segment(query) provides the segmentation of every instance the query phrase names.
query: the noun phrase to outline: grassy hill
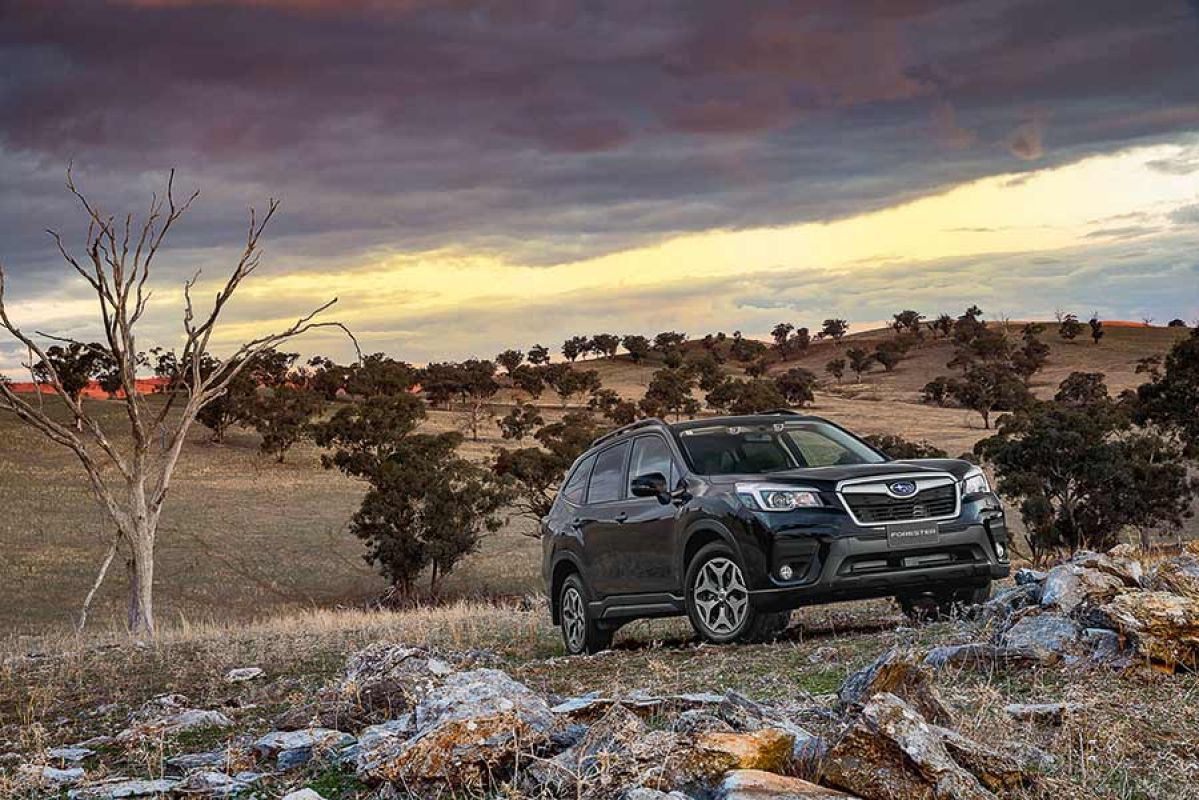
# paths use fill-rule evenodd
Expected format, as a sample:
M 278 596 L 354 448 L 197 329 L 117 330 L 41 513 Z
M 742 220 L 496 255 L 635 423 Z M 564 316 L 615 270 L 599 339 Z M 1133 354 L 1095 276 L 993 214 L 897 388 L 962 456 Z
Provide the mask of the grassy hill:
M 168 625 L 242 621 L 273 616 L 282 610 L 364 603 L 379 593 L 384 584 L 361 559 L 362 548 L 344 529 L 363 492 L 363 485 L 320 467 L 318 450 L 302 443 L 280 465 L 257 453 L 257 436 L 250 432 L 234 431 L 221 446 L 206 442 L 206 431 L 197 426 L 185 451 L 160 530 L 157 578 L 160 622 Z M 15 637 L 68 626 L 92 581 L 107 543 L 104 520 L 85 488 L 72 455 L 49 445 L 9 415 L 0 415 L 0 538 L 6 553 L 0 564 L 0 624 Z M 863 433 L 898 433 L 910 439 L 926 439 L 956 454 L 969 449 L 984 433 L 978 416 L 962 409 L 929 407 L 912 402 L 925 382 L 943 372 L 952 348 L 945 341 L 927 341 L 891 374 L 873 372 L 859 385 L 830 386 L 818 393 L 811 410 Z M 1100 345 L 1061 342 L 1051 324 L 1044 338 L 1052 347 L 1049 366 L 1035 381 L 1038 392 L 1050 395 L 1062 377 L 1075 370 L 1104 371 L 1115 391 L 1140 382 L 1134 371 L 1137 359 L 1166 350 L 1183 331 L 1163 328 L 1111 327 Z M 518 519 L 494 536 L 449 579 L 448 590 L 467 597 L 534 592 L 540 587 L 537 543 L 525 535 L 533 523 Z M 659 363 L 656 356 L 639 365 L 620 357 L 579 361 L 577 368 L 598 370 L 607 386 L 639 399 Z M 823 363 L 851 345 L 870 347 L 891 332 L 869 331 L 849 336 L 841 346 L 817 342 L 803 358 L 773 365 L 773 372 L 799 364 L 824 376 Z M 120 624 L 124 581 L 120 566 L 115 564 L 92 617 L 96 625 Z M 494 427 L 464 449 L 480 459 L 502 441 Z M 94 400 L 91 405 L 113 430 L 120 430 L 121 406 Z M 432 411 L 426 427 L 443 431 L 462 424 L 457 413 Z M 562 413 L 551 394 L 543 397 L 544 415 L 551 419 Z

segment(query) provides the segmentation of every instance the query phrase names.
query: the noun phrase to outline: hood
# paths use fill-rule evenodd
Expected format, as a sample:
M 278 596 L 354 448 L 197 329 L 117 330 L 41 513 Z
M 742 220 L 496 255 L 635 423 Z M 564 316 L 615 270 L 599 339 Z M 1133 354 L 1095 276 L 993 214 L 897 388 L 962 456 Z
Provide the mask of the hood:
M 822 487 L 829 488 L 843 480 L 901 474 L 924 473 L 934 474 L 947 473 L 960 480 L 975 466 L 968 462 L 955 459 L 913 459 L 872 464 L 846 465 L 837 465 L 815 468 L 806 468 L 758 474 L 737 474 L 708 476 L 713 484 L 733 484 L 739 481 L 769 481 L 787 484 L 818 484 Z

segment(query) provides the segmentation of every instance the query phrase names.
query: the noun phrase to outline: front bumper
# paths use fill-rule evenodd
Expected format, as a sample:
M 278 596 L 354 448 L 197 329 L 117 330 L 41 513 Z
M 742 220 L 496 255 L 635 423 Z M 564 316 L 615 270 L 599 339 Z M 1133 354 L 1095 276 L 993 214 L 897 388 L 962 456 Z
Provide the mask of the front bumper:
M 756 608 L 769 612 L 834 601 L 887 597 L 899 594 L 977 587 L 1009 575 L 1008 535 L 1002 511 L 997 504 L 979 504 L 964 508 L 957 520 L 941 522 L 938 543 L 901 549 L 889 545 L 885 527 L 863 527 L 840 521 L 772 530 L 750 582 L 751 601 Z M 793 574 L 789 580 L 781 579 L 780 570 L 786 564 Z

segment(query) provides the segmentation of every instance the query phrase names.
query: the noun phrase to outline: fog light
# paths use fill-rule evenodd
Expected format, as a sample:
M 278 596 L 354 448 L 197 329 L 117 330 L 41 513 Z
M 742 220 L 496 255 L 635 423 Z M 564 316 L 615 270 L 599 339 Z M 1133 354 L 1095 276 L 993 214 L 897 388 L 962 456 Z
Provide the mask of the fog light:
M 995 547 L 997 555 L 1000 560 L 1007 560 L 1007 552 L 1005 544 L 1002 542 L 996 542 Z
M 779 569 L 778 573 L 780 578 L 785 581 L 788 581 L 792 579 L 794 573 L 792 568 L 789 564 L 784 564 Z

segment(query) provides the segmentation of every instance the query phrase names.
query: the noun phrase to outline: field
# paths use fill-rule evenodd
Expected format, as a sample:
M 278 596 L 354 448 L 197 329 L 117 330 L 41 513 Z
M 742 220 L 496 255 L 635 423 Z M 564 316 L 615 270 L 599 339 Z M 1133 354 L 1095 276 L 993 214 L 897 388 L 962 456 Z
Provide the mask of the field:
M 364 487 L 319 465 L 319 450 L 302 443 L 280 464 L 258 454 L 256 434 L 236 430 L 220 445 L 208 443 L 205 430 L 197 426 L 183 456 L 159 534 L 158 615 L 164 624 L 245 621 L 271 617 L 284 610 L 363 605 L 379 594 L 384 584 L 361 558 L 361 546 L 344 531 Z M 0 536 L 6 550 L 0 569 L 0 625 L 14 637 L 69 627 L 106 548 L 104 519 L 83 486 L 72 455 L 45 443 L 7 414 L 0 417 Z M 927 439 L 955 455 L 968 450 L 985 432 L 977 415 L 961 409 L 932 407 L 916 403 L 921 385 L 942 372 L 951 352 L 948 343 L 935 340 L 918 349 L 890 375 L 876 370 L 860 384 L 826 385 L 810 409 L 862 433 L 898 433 L 910 439 Z M 1167 328 L 1112 327 L 1100 345 L 1061 342 L 1051 324 L 1044 339 L 1053 347 L 1048 368 L 1033 381 L 1035 390 L 1050 396 L 1059 381 L 1072 370 L 1104 371 L 1114 392 L 1140 383 L 1135 361 L 1148 354 L 1164 352 L 1181 333 Z M 530 520 L 515 519 L 449 578 L 447 591 L 460 597 L 522 596 L 539 590 L 539 560 Z M 642 395 L 656 364 L 651 361 L 637 365 L 622 357 L 581 361 L 577 367 L 598 370 L 607 385 L 634 399 Z M 124 574 L 115 564 L 91 617 L 97 627 L 118 625 L 122 614 Z M 774 366 L 775 371 L 799 364 L 824 377 L 823 364 L 841 349 L 856 345 L 867 347 L 889 332 L 873 331 L 848 337 L 840 349 L 828 342 L 816 343 L 805 358 Z M 503 441 L 491 427 L 478 442 L 465 445 L 468 454 L 481 458 Z M 120 429 L 120 406 L 92 400 L 94 410 L 113 431 Z M 458 413 L 432 411 L 426 427 L 443 431 L 461 425 Z M 544 414 L 551 419 L 561 413 L 551 394 L 544 397 Z

